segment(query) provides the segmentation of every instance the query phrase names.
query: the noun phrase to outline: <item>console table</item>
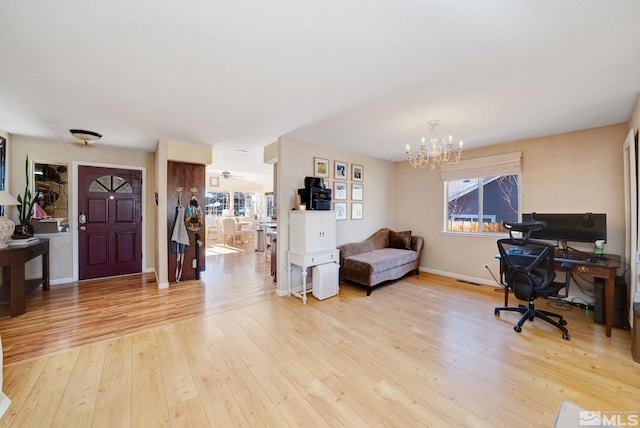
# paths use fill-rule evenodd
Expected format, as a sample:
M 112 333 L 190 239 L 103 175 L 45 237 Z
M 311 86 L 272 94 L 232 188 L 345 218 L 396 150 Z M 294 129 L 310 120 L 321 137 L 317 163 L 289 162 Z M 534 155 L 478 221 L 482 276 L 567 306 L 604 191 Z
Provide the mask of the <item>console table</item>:
M 12 317 L 25 313 L 25 300 L 27 295 L 42 284 L 44 290 L 49 290 L 49 239 L 39 239 L 38 241 L 25 245 L 18 245 L 0 249 L 0 266 L 5 268 L 3 271 L 3 291 L 0 303 L 9 303 Z M 25 266 L 27 262 L 39 256 L 42 256 L 42 278 L 25 280 Z M 9 291 L 10 296 L 6 296 L 7 285 L 10 284 Z
M 306 304 L 307 298 L 306 293 L 312 289 L 307 289 L 307 278 L 308 268 L 311 267 L 327 263 L 335 263 L 339 269 L 339 250 L 335 249 L 311 254 L 299 254 L 289 251 L 288 254 L 287 268 L 288 272 L 288 291 L 289 295 L 293 295 L 302 299 L 303 304 Z M 299 292 L 293 292 L 291 285 L 291 273 L 292 265 L 300 266 L 302 270 L 302 290 Z

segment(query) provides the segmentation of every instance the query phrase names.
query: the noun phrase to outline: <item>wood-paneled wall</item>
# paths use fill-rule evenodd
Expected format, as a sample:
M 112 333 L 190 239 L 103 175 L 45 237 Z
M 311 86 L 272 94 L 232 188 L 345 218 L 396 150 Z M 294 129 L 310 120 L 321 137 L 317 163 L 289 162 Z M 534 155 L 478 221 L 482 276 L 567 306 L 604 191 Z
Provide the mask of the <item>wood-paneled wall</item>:
M 173 230 L 178 202 L 178 195 L 177 188 L 182 186 L 182 204 L 186 209 L 191 199 L 192 194 L 190 189 L 194 187 L 198 189 L 196 195 L 198 203 L 203 212 L 203 228 L 199 232 L 188 231 L 190 244 L 187 248 L 184 257 L 184 263 L 181 280 L 196 279 L 197 275 L 196 269 L 192 267 L 192 262 L 196 257 L 196 249 L 197 243 L 196 234 L 200 235 L 200 239 L 203 243 L 205 239 L 204 213 L 205 209 L 205 182 L 206 174 L 204 165 L 198 164 L 169 161 L 167 179 L 167 208 L 168 246 L 168 277 L 170 282 L 176 282 L 176 254 L 171 253 L 171 237 Z M 201 246 L 199 253 L 199 266 L 201 272 L 205 270 L 205 247 Z

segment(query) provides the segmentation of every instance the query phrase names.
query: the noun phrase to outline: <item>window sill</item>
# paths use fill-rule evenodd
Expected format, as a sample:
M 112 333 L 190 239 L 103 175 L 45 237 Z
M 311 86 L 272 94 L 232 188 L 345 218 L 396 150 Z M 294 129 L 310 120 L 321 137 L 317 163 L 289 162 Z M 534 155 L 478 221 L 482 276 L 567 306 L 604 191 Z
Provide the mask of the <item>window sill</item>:
M 439 232 L 444 235 L 457 236 L 473 237 L 484 238 L 489 238 L 496 239 L 508 237 L 508 232 L 466 232 L 444 231 Z

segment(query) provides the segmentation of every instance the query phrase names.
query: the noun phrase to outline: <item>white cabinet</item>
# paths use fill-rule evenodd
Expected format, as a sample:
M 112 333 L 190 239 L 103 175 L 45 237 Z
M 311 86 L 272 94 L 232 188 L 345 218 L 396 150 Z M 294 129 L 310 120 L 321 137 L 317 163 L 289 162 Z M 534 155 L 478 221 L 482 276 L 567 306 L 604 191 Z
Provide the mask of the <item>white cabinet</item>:
M 339 264 L 339 252 L 336 248 L 336 223 L 334 211 L 295 211 L 290 213 L 289 246 L 287 265 L 289 277 L 289 294 L 301 298 L 305 305 L 307 289 L 306 278 L 308 268 L 328 263 L 334 263 L 337 271 Z M 292 263 L 302 268 L 302 289 L 300 293 L 292 292 L 291 275 L 291 267 Z M 336 284 L 322 284 L 328 289 L 336 290 L 336 295 L 338 288 L 338 276 L 326 276 Z
M 290 213 L 290 227 L 289 236 L 290 242 L 289 251 L 299 254 L 304 254 L 336 249 L 336 223 L 334 211 L 297 211 Z

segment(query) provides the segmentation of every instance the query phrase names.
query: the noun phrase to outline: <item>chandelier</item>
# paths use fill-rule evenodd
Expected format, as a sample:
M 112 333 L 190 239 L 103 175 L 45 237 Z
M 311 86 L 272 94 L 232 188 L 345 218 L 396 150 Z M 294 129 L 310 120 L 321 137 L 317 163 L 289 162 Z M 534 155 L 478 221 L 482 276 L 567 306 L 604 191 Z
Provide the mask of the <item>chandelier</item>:
M 446 165 L 454 165 L 460 160 L 462 152 L 463 142 L 461 139 L 456 150 L 454 150 L 452 142 L 453 138 L 450 134 L 447 141 L 443 138 L 440 142 L 435 129 L 439 125 L 439 121 L 429 121 L 430 131 L 430 137 L 428 143 L 425 137 L 422 137 L 418 155 L 412 156 L 411 147 L 408 143 L 406 147 L 406 152 L 410 165 L 415 168 L 419 167 L 424 168 L 428 166 L 433 169 L 437 166 L 442 167 Z

